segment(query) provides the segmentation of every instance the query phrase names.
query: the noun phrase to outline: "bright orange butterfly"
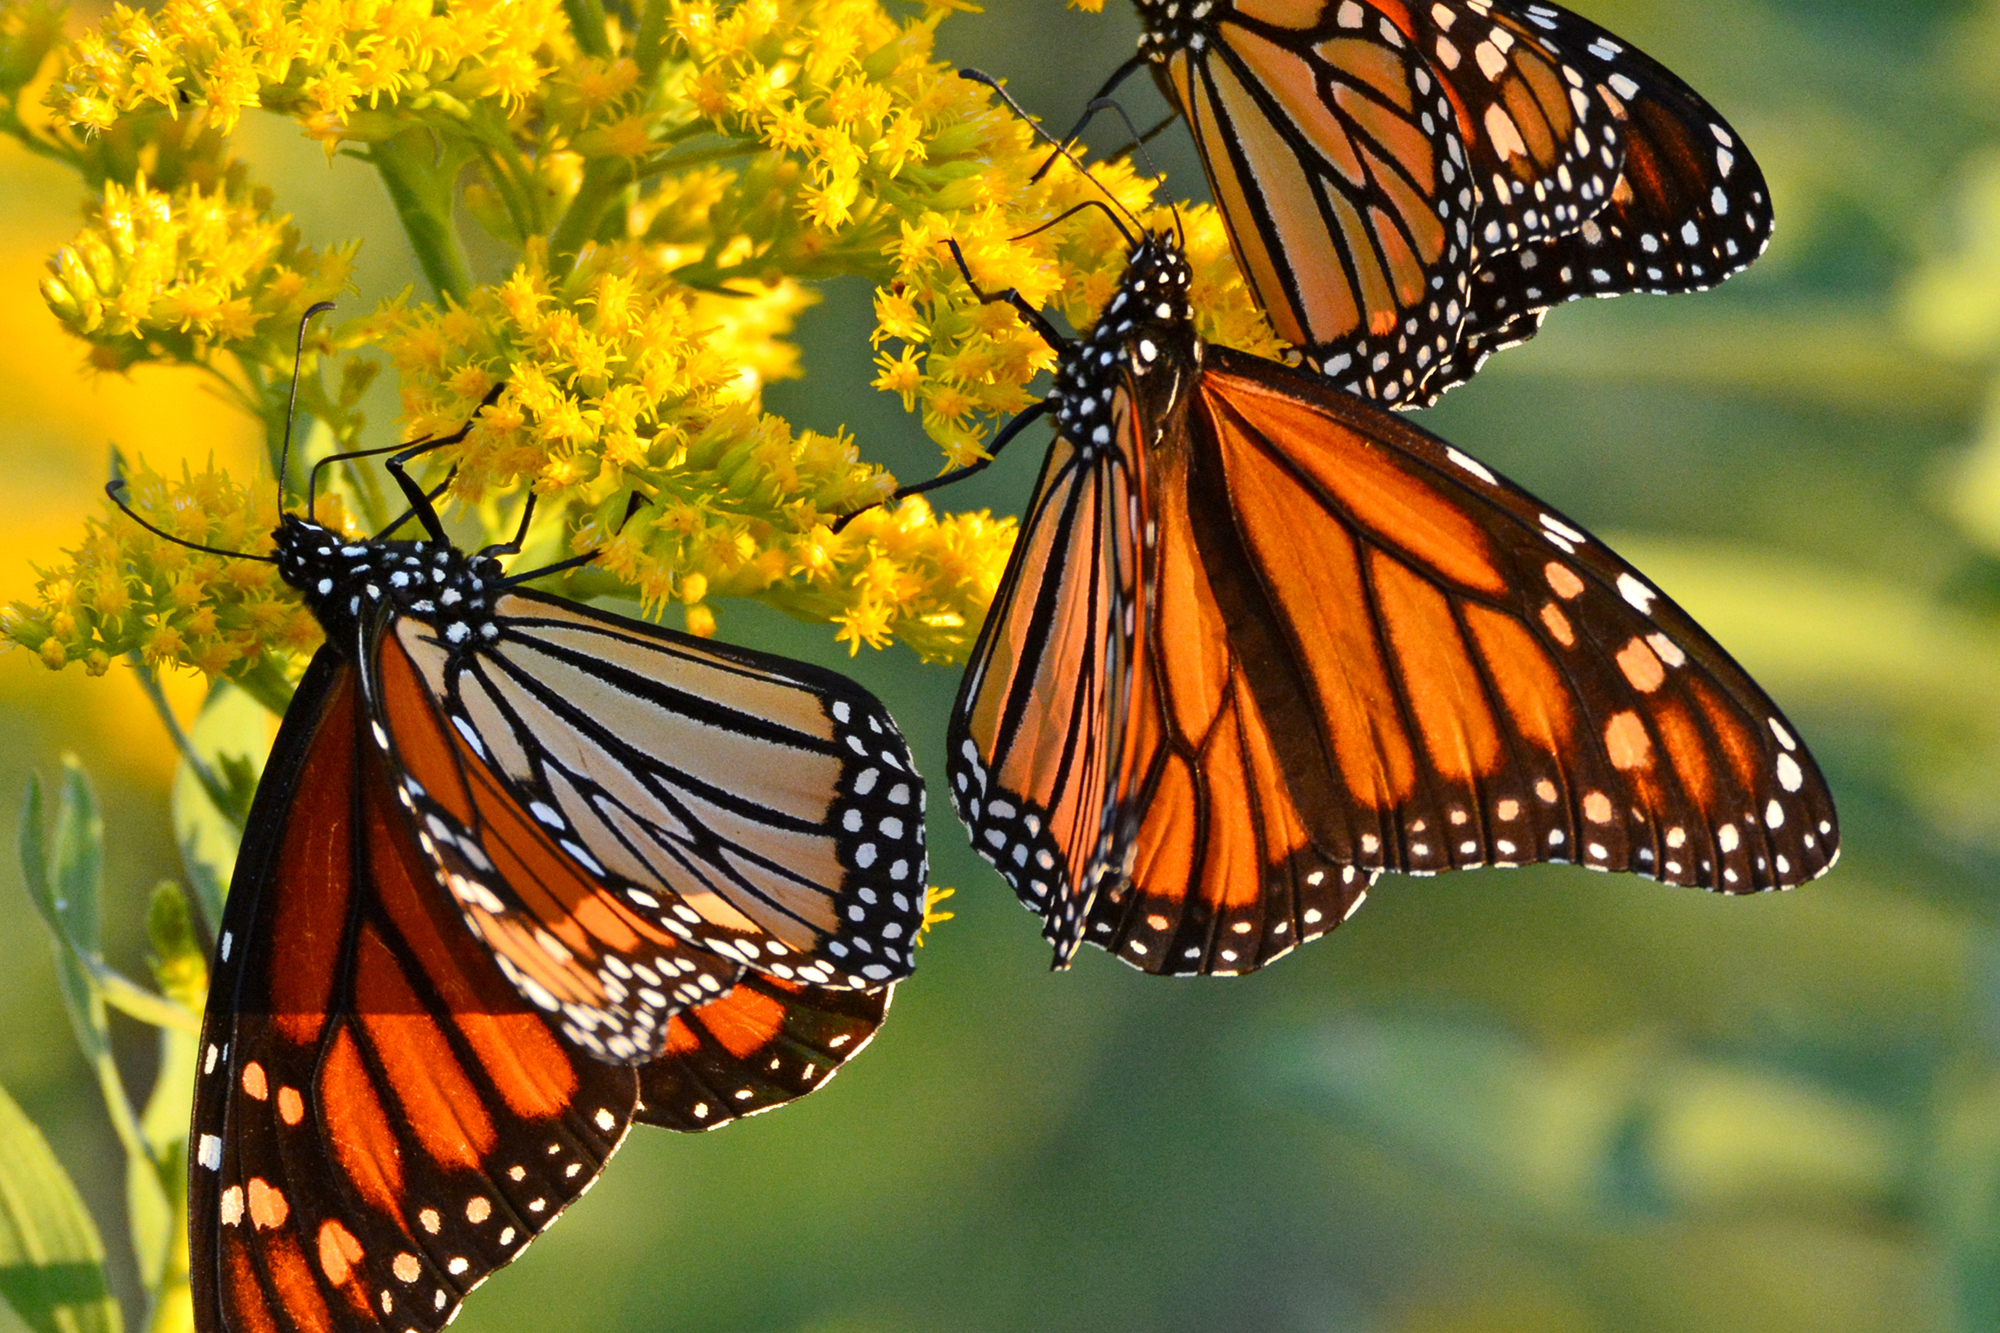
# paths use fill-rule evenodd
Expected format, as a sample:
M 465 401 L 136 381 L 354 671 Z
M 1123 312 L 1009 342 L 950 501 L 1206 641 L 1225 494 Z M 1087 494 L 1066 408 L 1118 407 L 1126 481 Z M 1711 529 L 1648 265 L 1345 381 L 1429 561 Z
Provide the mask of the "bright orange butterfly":
M 1242 270 L 1280 335 L 1347 390 L 1396 407 L 1424 406 L 1472 375 L 1490 352 L 1533 336 L 1548 308 L 1580 296 L 1692 291 L 1712 286 L 1750 263 L 1768 243 L 1773 218 L 1763 176 L 1737 135 L 1703 99 L 1668 70 L 1594 24 L 1553 4 L 1508 0 L 1135 0 L 1146 27 L 1138 54 L 1105 88 L 1146 62 L 1191 129 Z
M 1179 241 L 1161 233 L 1139 241 L 1118 290 L 1089 337 L 1062 349 L 1050 401 L 1016 419 L 994 448 L 1047 408 L 1057 432 L 957 698 L 949 730 L 951 796 L 977 847 L 1042 919 L 1061 966 L 1086 938 L 1149 972 L 1238 973 L 1258 967 L 1343 921 L 1377 875 L 1565 861 L 1737 894 L 1793 886 L 1825 872 L 1838 854 L 1833 801 L 1810 756 L 1764 692 L 1686 614 L 1582 529 L 1455 448 L 1310 374 L 1197 340 Z
M 519 586 L 551 570 L 506 576 L 495 558 L 521 541 L 469 555 L 455 549 L 404 462 L 460 435 L 407 448 L 388 463 L 428 537 L 349 541 L 308 519 L 285 515 L 272 560 L 328 632 L 290 705 L 252 809 L 223 919 L 203 1032 L 190 1147 L 189 1228 L 196 1324 L 201 1333 L 441 1329 L 473 1286 L 512 1258 L 591 1184 L 633 1120 L 689 1131 L 711 1128 L 815 1090 L 871 1038 L 909 965 L 925 907 L 924 791 L 895 724 L 872 694 L 833 672 L 602 613 Z

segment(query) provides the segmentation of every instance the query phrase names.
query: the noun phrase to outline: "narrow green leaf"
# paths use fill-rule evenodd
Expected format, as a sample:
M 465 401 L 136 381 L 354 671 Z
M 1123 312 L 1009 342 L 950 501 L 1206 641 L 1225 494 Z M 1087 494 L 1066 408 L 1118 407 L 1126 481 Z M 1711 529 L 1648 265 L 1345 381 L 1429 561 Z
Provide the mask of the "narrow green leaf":
M 217 926 L 248 810 L 269 746 L 270 713 L 247 692 L 226 682 L 217 682 L 187 737 L 189 748 L 206 771 L 205 775 L 185 759 L 176 771 L 171 791 L 172 818 L 185 869 L 204 919 L 212 930 Z
M 103 1265 L 104 1250 L 96 1228 L 71 1182 L 40 1132 L 5 1091 L 0 1088 L 0 1294 L 22 1324 L 38 1333 L 118 1333 L 122 1325 L 120 1312 L 110 1293 Z
M 94 958 L 101 954 L 101 900 L 103 849 L 103 823 L 93 787 L 75 754 L 65 754 L 63 787 L 55 825 L 53 873 L 54 905 L 61 931 L 79 952 Z
M 45 828 L 46 810 L 39 774 L 29 772 L 27 779 L 19 825 L 19 849 L 25 884 L 36 909 L 53 929 L 57 925 L 54 908 L 54 895 L 50 879 Z
M 65 755 L 65 777 L 54 819 L 54 836 L 44 842 L 40 785 L 30 782 L 21 834 L 23 867 L 31 894 L 50 929 L 59 986 L 77 1043 L 97 1078 L 108 1115 L 128 1157 L 157 1167 L 113 1059 L 102 977 L 116 977 L 101 961 L 100 903 L 103 824 L 91 786 L 78 759 Z M 122 989 L 138 989 L 118 978 Z

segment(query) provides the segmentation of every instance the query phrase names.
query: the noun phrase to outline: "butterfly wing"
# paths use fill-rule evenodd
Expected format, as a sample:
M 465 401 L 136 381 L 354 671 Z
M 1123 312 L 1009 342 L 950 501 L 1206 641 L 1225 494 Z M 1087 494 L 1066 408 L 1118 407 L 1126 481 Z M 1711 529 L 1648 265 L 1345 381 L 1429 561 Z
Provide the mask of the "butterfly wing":
M 511 1260 L 594 1180 L 628 1128 L 638 1093 L 633 1072 L 576 1055 L 507 982 L 440 890 L 367 735 L 352 662 L 324 648 L 300 684 L 259 790 L 224 916 L 203 1034 L 193 1116 L 189 1200 L 192 1287 L 199 1333 L 261 1333 L 278 1328 L 349 1332 L 443 1328 L 471 1287 Z
M 565 1034 L 606 1058 L 643 1062 L 668 1043 L 666 1019 L 721 994 L 747 968 L 817 986 L 875 988 L 908 975 L 926 879 L 922 785 L 894 723 L 873 696 L 842 677 L 787 660 L 715 644 L 518 590 L 495 602 L 496 635 L 473 650 L 452 652 L 425 621 L 399 619 L 379 658 L 381 717 L 419 812 L 468 919 L 536 1002 L 563 1012 Z
M 1105 452 L 1089 458 L 1059 434 L 1046 461 L 1012 555 L 963 678 L 948 730 L 948 761 L 953 801 L 980 854 L 996 866 L 1026 907 L 1040 914 L 1060 965 L 1074 953 L 1096 884 L 1106 870 L 1114 792 L 1127 774 L 1125 734 L 1144 587 L 1141 570 L 1142 484 L 1137 471 L 1136 415 L 1127 402 L 1102 430 Z
M 1389 21 L 1357 4 L 1227 5 L 1207 30 L 1169 52 L 1160 81 L 1187 120 L 1245 276 L 1280 336 L 1299 347 L 1329 375 L 1385 402 L 1400 402 L 1424 382 L 1434 363 L 1459 343 L 1472 265 L 1471 223 L 1477 192 L 1454 110 L 1421 52 Z
M 685 1132 L 702 1132 L 772 1108 L 819 1089 L 871 1040 L 887 1012 L 893 986 L 870 991 L 803 986 L 750 972 L 726 997 L 677 1015 L 670 1021 L 667 1046 L 659 1058 L 640 1068 L 640 1122 Z
M 1128 873 L 1095 896 L 1087 938 L 1150 972 L 1235 972 L 1258 966 L 1349 915 L 1374 875 L 1566 861 L 1738 894 L 1794 886 L 1825 872 L 1838 854 L 1833 800 L 1811 758 L 1771 701 L 1699 626 L 1616 556 L 1551 509 L 1432 436 L 1288 368 L 1211 347 L 1185 440 L 1185 475 L 1163 461 L 1149 472 L 1161 549 L 1154 649 L 1141 668 L 1159 704 L 1140 709 L 1159 778 L 1137 786 L 1118 835 Z
M 1420 407 L 1471 375 L 1492 351 L 1533 336 L 1544 310 L 1578 296 L 1701 290 L 1722 280 L 1760 255 L 1772 230 L 1769 195 L 1756 163 L 1715 109 L 1667 69 L 1579 16 L 1544 3 L 1477 5 L 1451 0 L 1411 7 L 1375 0 L 1232 0 L 1195 33 L 1168 40 L 1162 81 L 1187 117 L 1248 281 L 1278 330 L 1336 383 L 1385 405 Z M 1386 152 L 1412 197 L 1343 208 L 1334 198 L 1342 181 L 1390 182 L 1374 170 Z M 1384 284 L 1374 275 L 1416 273 L 1425 284 Z M 1421 244 L 1432 226 L 1450 224 L 1443 246 Z
M 1344 652 L 1290 653 L 1291 680 L 1253 671 L 1253 684 L 1318 750 L 1289 780 L 1330 794 L 1314 835 L 1344 862 L 1414 872 L 1561 859 L 1734 893 L 1795 886 L 1825 871 L 1836 855 L 1833 802 L 1821 776 L 1774 704 L 1710 636 L 1621 559 L 1554 511 L 1433 436 L 1264 361 L 1220 352 L 1201 382 L 1194 495 L 1227 494 L 1235 544 L 1216 539 L 1203 560 L 1240 622 L 1256 617 L 1292 646 L 1340 643 Z

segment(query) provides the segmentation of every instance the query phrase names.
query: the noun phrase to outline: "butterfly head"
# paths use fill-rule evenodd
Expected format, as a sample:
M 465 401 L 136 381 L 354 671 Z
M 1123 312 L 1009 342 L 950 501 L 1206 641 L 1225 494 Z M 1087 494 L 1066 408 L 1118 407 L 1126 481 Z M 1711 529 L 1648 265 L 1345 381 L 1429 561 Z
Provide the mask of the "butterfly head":
M 1138 43 L 1141 54 L 1154 63 L 1163 63 L 1177 50 L 1189 49 L 1198 52 L 1206 45 L 1207 37 L 1204 31 L 1211 13 L 1222 0 L 1143 0 L 1137 0 L 1137 7 L 1145 26 Z
M 311 520 L 286 513 L 274 534 L 280 576 L 299 591 L 333 643 L 348 643 L 361 622 L 383 608 L 433 624 L 449 647 L 470 647 L 498 635 L 490 607 L 505 578 L 498 562 L 488 556 L 465 553 L 443 542 L 347 538 Z
M 1168 393 L 1178 390 L 1178 375 L 1158 373 L 1197 362 L 1200 355 L 1189 296 L 1192 273 L 1178 241 L 1171 233 L 1153 233 L 1139 243 L 1114 295 L 1088 336 L 1072 344 L 1061 357 L 1049 398 L 1055 404 L 1056 429 L 1086 456 L 1112 442 L 1112 404 L 1119 389 L 1131 380 L 1165 382 Z

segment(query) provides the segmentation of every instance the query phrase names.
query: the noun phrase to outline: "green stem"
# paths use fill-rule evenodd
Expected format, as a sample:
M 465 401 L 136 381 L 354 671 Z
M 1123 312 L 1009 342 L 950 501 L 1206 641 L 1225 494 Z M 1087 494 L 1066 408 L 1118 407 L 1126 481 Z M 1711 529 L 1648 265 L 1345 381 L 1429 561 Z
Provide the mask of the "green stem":
M 576 196 L 551 236 L 549 245 L 552 276 L 559 279 L 567 275 L 584 245 L 593 239 L 606 212 L 633 180 L 632 169 L 623 159 L 594 159 L 586 167 L 583 181 Z
M 160 1173 L 172 1211 L 168 1225 L 169 1247 L 157 1282 L 150 1294 L 151 1302 L 144 1333 L 194 1333 L 190 1277 L 185 1164 L 176 1160 Z
M 289 705 L 295 687 L 274 664 L 267 660 L 251 670 L 230 678 L 233 683 L 274 714 L 282 717 Z
M 668 0 L 646 0 L 634 47 L 634 57 L 648 86 L 653 82 L 663 62 L 667 30 Z
M 579 45 L 587 55 L 600 59 L 609 59 L 613 54 L 608 35 L 605 13 L 600 0 L 563 0 L 563 7 Z
M 109 1007 L 150 1026 L 198 1035 L 201 1028 L 201 1017 L 179 1002 L 151 991 L 126 977 L 96 959 L 77 955 Z
M 453 226 L 451 182 L 456 170 L 441 170 L 434 160 L 434 139 L 424 131 L 413 131 L 371 146 L 367 156 L 383 179 L 418 261 L 437 298 L 464 303 L 473 285 L 470 268 Z
M 165 698 L 155 670 L 134 651 L 128 658 L 148 698 L 153 705 L 179 754 L 218 811 L 226 812 L 233 806 L 227 789 L 203 758 L 196 752 Z

